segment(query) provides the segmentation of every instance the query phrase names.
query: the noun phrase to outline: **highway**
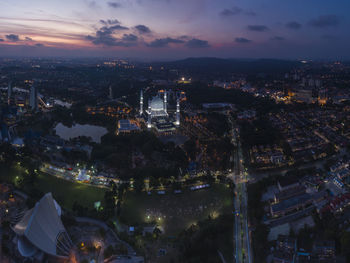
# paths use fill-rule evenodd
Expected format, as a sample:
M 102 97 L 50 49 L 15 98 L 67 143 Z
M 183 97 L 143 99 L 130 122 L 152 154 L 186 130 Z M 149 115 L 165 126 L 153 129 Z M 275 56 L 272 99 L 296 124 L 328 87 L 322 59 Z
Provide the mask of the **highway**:
M 241 144 L 238 132 L 236 126 L 234 122 L 230 116 L 227 116 L 232 128 L 231 131 L 232 138 L 232 142 L 235 146 L 232 159 L 234 168 L 232 172 L 231 177 L 235 184 L 234 205 L 234 212 L 235 216 L 233 237 L 234 239 L 234 251 L 233 253 L 236 263 L 251 263 L 253 262 L 250 238 L 250 235 L 248 221 L 248 205 L 246 183 L 248 180 L 249 176 L 243 164 L 243 157 Z

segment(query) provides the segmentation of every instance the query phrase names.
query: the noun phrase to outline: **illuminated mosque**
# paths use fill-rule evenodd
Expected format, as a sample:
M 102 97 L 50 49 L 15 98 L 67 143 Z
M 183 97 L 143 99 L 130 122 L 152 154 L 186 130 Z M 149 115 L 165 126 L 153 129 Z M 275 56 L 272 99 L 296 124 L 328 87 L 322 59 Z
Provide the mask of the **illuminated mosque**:
M 140 109 L 139 113 L 144 119 L 147 124 L 147 128 L 150 129 L 155 128 L 158 132 L 165 133 L 171 133 L 177 130 L 175 129 L 180 126 L 180 100 L 179 96 L 176 96 L 176 110 L 173 114 L 169 114 L 168 109 L 168 102 L 167 100 L 168 92 L 163 90 L 158 91 L 158 94 L 154 96 L 148 100 L 148 109 L 144 111 L 144 101 L 143 92 L 141 89 L 140 96 Z

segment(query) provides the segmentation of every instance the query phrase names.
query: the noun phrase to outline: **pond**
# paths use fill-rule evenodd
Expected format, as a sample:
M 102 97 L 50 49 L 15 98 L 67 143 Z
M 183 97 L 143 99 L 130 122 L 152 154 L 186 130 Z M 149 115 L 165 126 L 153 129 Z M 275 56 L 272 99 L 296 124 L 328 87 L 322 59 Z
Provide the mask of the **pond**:
M 55 128 L 56 134 L 63 139 L 66 140 L 72 139 L 80 136 L 84 136 L 89 137 L 91 138 L 93 142 L 100 143 L 101 141 L 101 137 L 107 133 L 108 132 L 106 128 L 99 126 L 91 125 L 87 124 L 83 125 L 79 124 L 75 124 L 71 127 L 64 126 L 62 123 L 58 123 Z
M 67 102 L 61 101 L 63 100 L 56 99 L 55 98 L 54 103 L 63 107 L 69 108 L 73 105 Z

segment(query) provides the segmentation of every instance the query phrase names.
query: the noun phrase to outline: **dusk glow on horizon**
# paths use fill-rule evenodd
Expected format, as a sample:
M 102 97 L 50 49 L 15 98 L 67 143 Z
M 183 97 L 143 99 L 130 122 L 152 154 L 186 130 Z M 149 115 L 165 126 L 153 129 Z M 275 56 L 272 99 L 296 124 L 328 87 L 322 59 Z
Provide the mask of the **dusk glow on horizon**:
M 123 57 L 146 59 L 177 59 L 186 57 L 211 56 L 230 58 L 261 58 L 316 59 L 349 59 L 350 36 L 348 32 L 350 21 L 347 11 L 350 10 L 350 1 L 340 0 L 336 3 L 326 0 L 295 1 L 265 0 L 240 0 L 236 1 L 222 0 L 110 0 L 97 1 L 85 0 L 68 1 L 64 0 L 59 1 L 53 0 L 18 1 L 0 0 L 0 56 L 58 56 L 77 57 L 100 56 Z

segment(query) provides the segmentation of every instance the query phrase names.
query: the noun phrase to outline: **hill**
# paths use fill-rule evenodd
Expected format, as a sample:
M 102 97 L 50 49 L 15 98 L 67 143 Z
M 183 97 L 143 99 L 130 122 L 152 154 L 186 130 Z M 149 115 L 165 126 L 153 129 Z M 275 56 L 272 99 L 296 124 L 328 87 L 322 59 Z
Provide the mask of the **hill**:
M 301 63 L 297 61 L 282 60 L 272 59 L 226 59 L 205 57 L 201 58 L 189 58 L 182 60 L 175 61 L 163 63 L 160 63 L 168 68 L 174 68 L 188 71 L 192 73 L 202 73 L 209 72 L 214 73 L 218 72 L 223 73 L 239 73 L 252 74 L 263 73 L 267 74 L 276 73 L 282 73 L 287 72 L 295 68 L 299 67 Z

